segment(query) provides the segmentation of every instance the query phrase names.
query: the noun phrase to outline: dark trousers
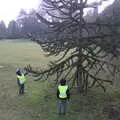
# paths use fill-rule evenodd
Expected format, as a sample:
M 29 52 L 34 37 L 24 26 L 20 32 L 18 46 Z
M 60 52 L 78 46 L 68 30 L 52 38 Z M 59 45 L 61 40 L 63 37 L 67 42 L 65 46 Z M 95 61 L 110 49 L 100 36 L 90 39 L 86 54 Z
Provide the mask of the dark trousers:
M 19 87 L 19 93 L 20 95 L 24 94 L 24 84 L 20 84 Z
M 67 101 L 69 100 L 65 99 L 67 100 L 63 100 L 59 99 L 57 105 L 57 113 L 61 115 L 63 114 L 64 116 L 66 114 L 67 106 Z

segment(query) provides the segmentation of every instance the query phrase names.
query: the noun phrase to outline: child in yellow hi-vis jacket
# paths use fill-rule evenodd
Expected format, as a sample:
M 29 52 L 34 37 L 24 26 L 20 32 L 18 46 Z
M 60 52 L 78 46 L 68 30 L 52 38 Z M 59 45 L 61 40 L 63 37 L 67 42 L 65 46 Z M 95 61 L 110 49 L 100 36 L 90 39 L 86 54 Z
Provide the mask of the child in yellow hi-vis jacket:
M 24 89 L 26 80 L 25 75 L 27 75 L 27 73 L 23 74 L 25 73 L 22 73 L 20 69 L 16 71 L 17 78 L 17 82 L 19 87 L 19 95 L 23 95 L 24 93 Z

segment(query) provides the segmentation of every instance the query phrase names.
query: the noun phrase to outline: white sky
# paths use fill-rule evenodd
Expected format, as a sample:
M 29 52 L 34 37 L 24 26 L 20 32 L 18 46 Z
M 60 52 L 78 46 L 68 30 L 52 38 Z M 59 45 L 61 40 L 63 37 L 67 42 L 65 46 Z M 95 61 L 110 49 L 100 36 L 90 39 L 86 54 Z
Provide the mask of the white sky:
M 28 11 L 29 9 L 33 8 L 37 8 L 40 2 L 40 0 L 0 0 L 0 20 L 4 20 L 7 25 L 9 21 L 16 18 L 18 15 L 21 8 L 22 8 Z
M 99 7 L 99 13 L 101 13 L 104 9 L 105 8 L 113 3 L 115 0 L 107 0 L 101 3 L 103 4 L 100 6 Z M 98 1 L 98 2 L 102 0 L 88 0 L 88 3 L 92 3 L 94 1 Z
M 16 18 L 18 15 L 21 8 L 22 8 L 28 11 L 32 8 L 37 8 L 40 3 L 41 0 L 0 0 L 0 20 L 4 20 L 7 25 L 9 21 Z M 103 2 L 102 6 L 100 7 L 99 8 L 99 12 L 101 12 L 104 8 L 110 4 L 112 4 L 114 0 L 110 0 L 107 2 Z M 90 3 L 94 1 L 101 1 L 99 0 L 88 0 L 89 2 Z

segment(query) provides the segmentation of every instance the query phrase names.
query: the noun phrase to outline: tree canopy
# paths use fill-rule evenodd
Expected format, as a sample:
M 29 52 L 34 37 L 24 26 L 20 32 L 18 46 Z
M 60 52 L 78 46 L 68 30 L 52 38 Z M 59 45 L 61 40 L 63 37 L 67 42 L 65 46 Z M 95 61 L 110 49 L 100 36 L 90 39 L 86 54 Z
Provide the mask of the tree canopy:
M 55 61 L 51 61 L 48 65 L 48 69 L 39 71 L 34 70 L 31 66 L 26 66 L 26 70 L 35 74 L 39 79 L 43 79 L 43 78 L 47 79 L 51 76 L 56 76 L 54 81 L 59 82 L 60 78 L 64 78 L 68 80 L 72 86 L 77 86 L 81 92 L 87 92 L 89 87 L 90 88 L 96 85 L 100 87 L 105 91 L 104 83 L 108 83 L 112 84 L 112 79 L 108 79 L 105 77 L 105 73 L 109 73 L 113 76 L 116 72 L 120 71 L 117 69 L 118 64 L 112 64 L 112 60 L 120 56 L 120 34 L 118 30 L 120 26 L 120 22 L 118 21 L 113 22 L 107 20 L 102 17 L 93 15 L 93 17 L 96 17 L 96 20 L 89 22 L 89 20 L 86 20 L 84 14 L 84 9 L 97 7 L 99 6 L 89 5 L 86 0 L 44 0 L 44 8 L 46 11 L 47 15 L 51 17 L 50 21 L 39 13 L 36 14 L 39 19 L 44 23 L 48 25 L 51 30 L 51 34 L 47 36 L 47 41 L 41 41 L 32 36 L 32 40 L 36 41 L 48 55 L 48 56 L 52 55 L 53 56 L 58 56 L 63 53 L 60 59 Z

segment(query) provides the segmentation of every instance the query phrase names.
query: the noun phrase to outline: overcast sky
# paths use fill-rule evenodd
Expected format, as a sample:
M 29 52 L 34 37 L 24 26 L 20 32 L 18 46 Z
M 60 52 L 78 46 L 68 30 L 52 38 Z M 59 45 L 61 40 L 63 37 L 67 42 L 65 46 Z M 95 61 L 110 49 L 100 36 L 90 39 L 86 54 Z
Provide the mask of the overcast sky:
M 32 8 L 37 8 L 40 3 L 41 0 L 0 0 L 0 20 L 4 20 L 7 25 L 9 21 L 16 18 L 17 17 L 20 10 L 22 8 L 28 11 Z M 103 2 L 103 5 L 100 7 L 99 12 L 101 12 L 104 8 L 110 4 L 112 4 L 114 0 L 109 0 L 109 2 Z M 101 1 L 99 0 L 87 0 L 90 2 L 97 1 Z

